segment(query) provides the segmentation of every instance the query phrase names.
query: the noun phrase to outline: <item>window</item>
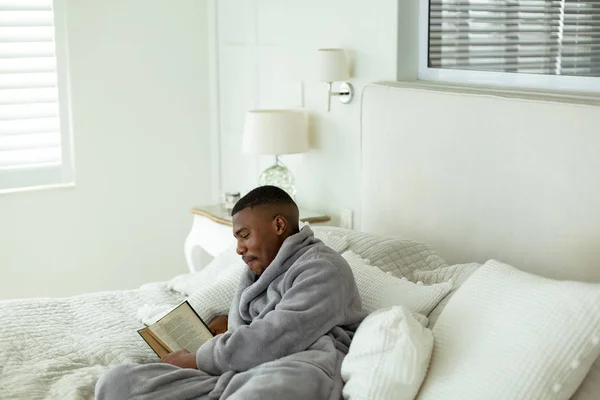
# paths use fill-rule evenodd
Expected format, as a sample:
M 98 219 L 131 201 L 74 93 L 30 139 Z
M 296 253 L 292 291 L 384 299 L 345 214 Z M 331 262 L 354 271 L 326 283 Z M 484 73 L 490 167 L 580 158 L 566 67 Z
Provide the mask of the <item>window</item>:
M 55 28 L 55 21 L 60 21 L 60 12 L 53 9 L 53 0 L 1 0 L 0 5 L 0 192 L 29 187 L 62 184 L 72 182 L 72 167 L 69 134 L 69 110 L 66 67 L 60 63 L 66 61 L 65 45 L 57 47 L 56 43 L 66 43 L 64 32 Z
M 600 91 L 600 8 L 600 0 L 422 0 L 421 8 L 420 78 L 425 79 L 494 84 L 503 83 L 553 89 Z

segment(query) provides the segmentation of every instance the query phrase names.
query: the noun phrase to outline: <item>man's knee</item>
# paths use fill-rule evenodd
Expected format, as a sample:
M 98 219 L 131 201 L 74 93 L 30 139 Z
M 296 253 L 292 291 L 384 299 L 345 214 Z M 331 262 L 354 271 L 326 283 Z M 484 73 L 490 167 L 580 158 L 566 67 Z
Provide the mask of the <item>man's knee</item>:
M 115 367 L 106 372 L 97 382 L 95 390 L 95 396 L 97 400 L 112 399 L 125 399 L 129 397 L 129 391 L 131 390 L 130 379 L 130 371 L 136 365 L 132 364 L 123 364 Z

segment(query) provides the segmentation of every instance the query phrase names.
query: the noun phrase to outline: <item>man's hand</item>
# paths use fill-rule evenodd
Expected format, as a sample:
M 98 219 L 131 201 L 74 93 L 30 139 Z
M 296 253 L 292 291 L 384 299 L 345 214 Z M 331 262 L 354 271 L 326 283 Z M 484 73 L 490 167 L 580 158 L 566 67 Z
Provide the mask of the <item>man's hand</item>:
M 191 353 L 186 350 L 181 350 L 176 352 L 167 354 L 161 358 L 161 362 L 171 364 L 182 368 L 197 369 L 196 357 L 196 353 Z
M 220 316 L 218 316 L 213 319 L 209 324 L 208 326 L 211 331 L 215 335 L 221 334 L 226 332 L 228 328 L 228 316 L 224 315 Z
M 197 369 L 196 354 L 185 350 L 181 350 L 176 352 L 168 354 L 162 357 L 160 361 L 164 363 L 168 363 L 183 368 Z M 218 316 L 209 323 L 209 329 L 216 335 L 226 332 L 228 325 L 228 317 L 226 316 Z

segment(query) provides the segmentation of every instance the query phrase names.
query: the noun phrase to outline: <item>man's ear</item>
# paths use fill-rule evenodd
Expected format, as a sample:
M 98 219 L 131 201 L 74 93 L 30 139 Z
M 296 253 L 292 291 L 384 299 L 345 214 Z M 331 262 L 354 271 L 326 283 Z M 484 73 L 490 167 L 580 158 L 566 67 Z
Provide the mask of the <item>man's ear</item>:
M 278 215 L 273 219 L 273 224 L 275 231 L 277 235 L 281 235 L 285 233 L 288 225 L 288 222 L 286 218 L 280 215 Z

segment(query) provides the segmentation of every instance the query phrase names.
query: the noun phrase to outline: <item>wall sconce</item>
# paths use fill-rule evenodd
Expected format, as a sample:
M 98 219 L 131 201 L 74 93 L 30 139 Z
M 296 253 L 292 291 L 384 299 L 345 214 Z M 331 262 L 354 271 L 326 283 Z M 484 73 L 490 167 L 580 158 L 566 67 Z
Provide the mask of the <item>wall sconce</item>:
M 349 67 L 344 49 L 318 49 L 318 69 L 317 71 L 318 81 L 325 82 L 328 84 L 328 100 L 327 111 L 329 112 L 331 108 L 331 96 L 337 96 L 341 103 L 346 104 L 350 103 L 354 96 L 354 88 L 348 81 L 350 77 L 349 72 Z M 339 86 L 339 92 L 332 92 L 333 82 L 341 82 Z

